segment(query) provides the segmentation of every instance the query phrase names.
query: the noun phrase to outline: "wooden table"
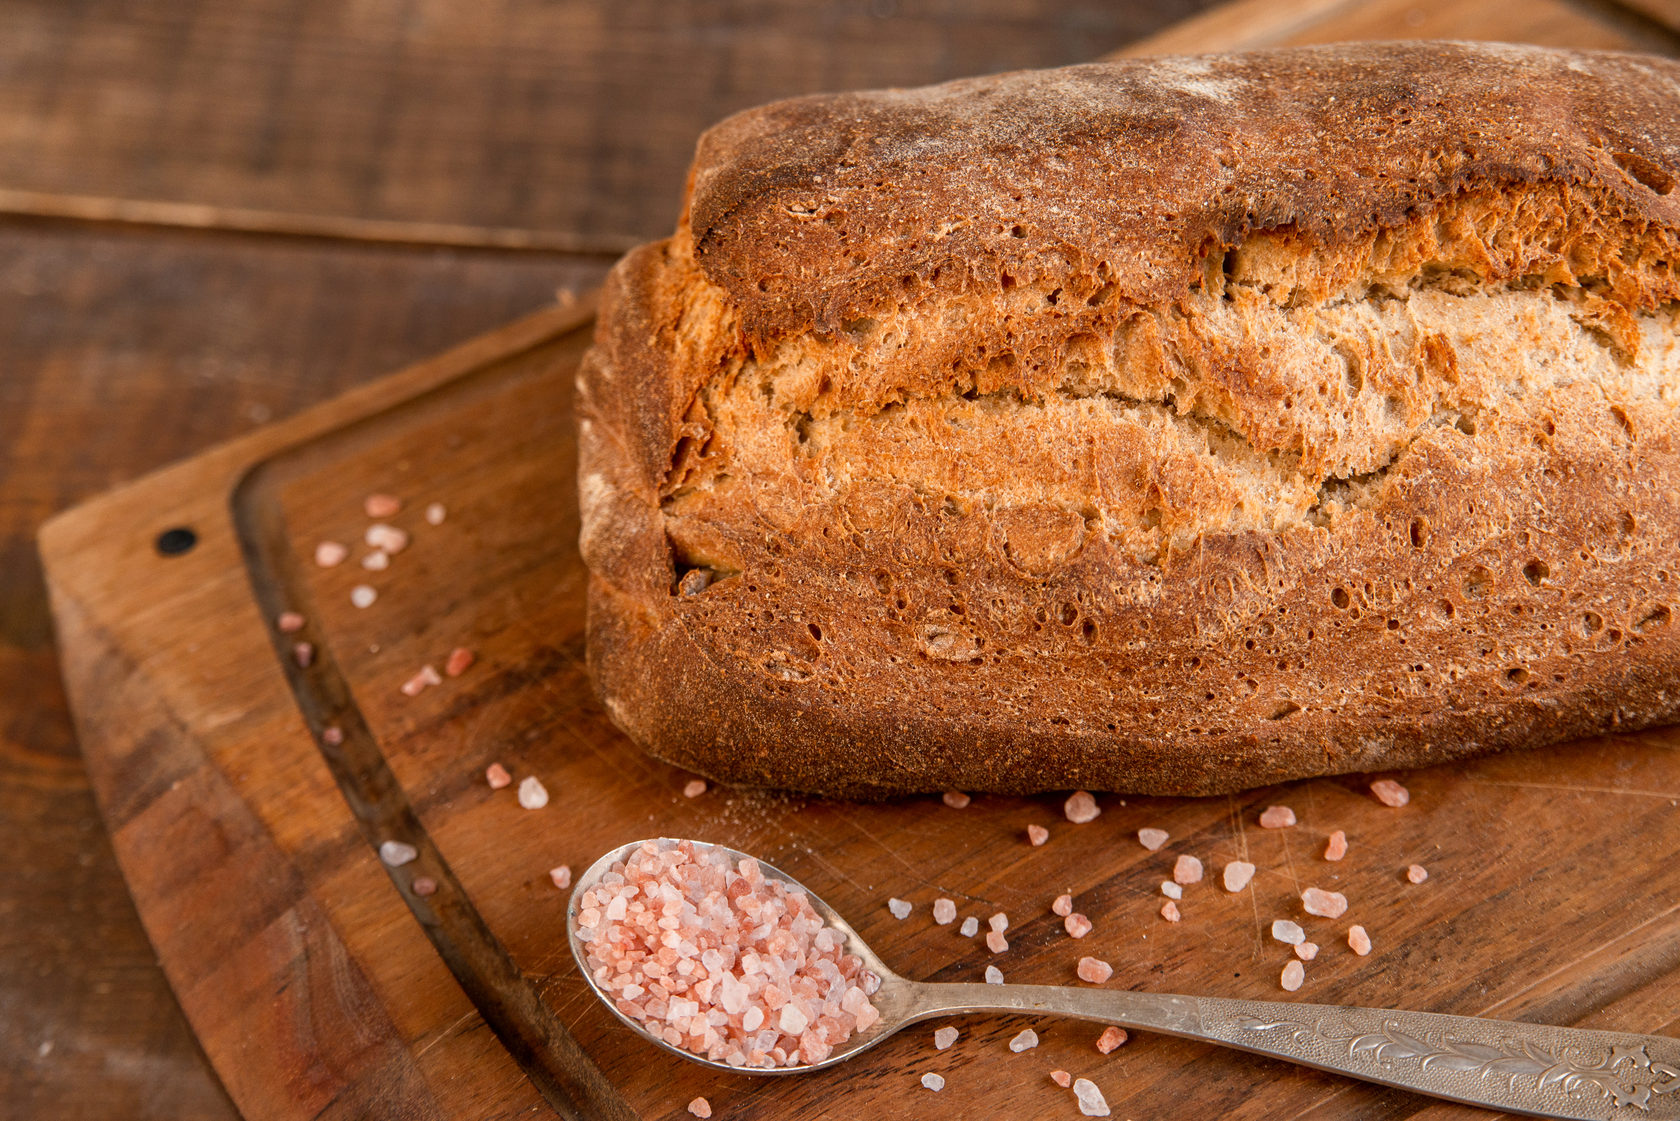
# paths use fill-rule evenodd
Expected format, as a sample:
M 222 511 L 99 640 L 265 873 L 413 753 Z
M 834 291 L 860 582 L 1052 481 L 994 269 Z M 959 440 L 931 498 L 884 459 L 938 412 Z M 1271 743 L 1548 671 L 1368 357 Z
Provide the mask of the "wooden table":
M 1018 0 L 965 19 L 926 17 L 906 3 L 723 5 L 687 15 L 661 3 L 465 5 L 258 3 L 174 6 L 0 2 L 0 326 L 0 843 L 15 855 L 0 885 L 0 1099 L 21 1116 L 234 1117 L 155 966 L 114 864 L 72 738 L 32 536 L 46 516 L 123 480 L 294 411 L 596 281 L 619 248 L 668 229 L 693 136 L 708 122 L 739 106 L 806 89 L 921 82 L 988 70 L 1081 61 L 1117 48 L 1197 6 L 1193 3 L 1075 4 Z M 1676 4 L 1532 1 L 1513 13 L 1500 4 L 1238 3 L 1133 48 L 1172 50 L 1397 34 L 1482 36 L 1678 52 Z

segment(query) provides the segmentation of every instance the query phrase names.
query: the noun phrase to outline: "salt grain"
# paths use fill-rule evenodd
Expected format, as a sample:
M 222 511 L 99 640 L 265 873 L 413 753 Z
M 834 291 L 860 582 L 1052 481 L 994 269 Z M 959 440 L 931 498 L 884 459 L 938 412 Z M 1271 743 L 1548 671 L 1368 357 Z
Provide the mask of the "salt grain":
M 1000 985 L 1004 983 L 1004 978 L 1002 972 L 995 966 L 989 965 L 985 968 L 984 977 L 986 983 L 991 984 Z
M 1246 888 L 1252 880 L 1256 870 L 1254 864 L 1244 861 L 1231 861 L 1223 868 L 1223 885 L 1226 890 L 1233 893 L 1239 892 Z
M 1044 845 L 1049 838 L 1049 831 L 1044 827 L 1037 825 L 1028 825 L 1026 831 L 1029 843 L 1035 847 Z
M 1301 961 L 1311 961 L 1315 959 L 1319 951 L 1319 946 L 1315 943 L 1308 941 L 1304 941 L 1294 946 L 1294 952 Z
M 367 528 L 364 534 L 364 543 L 371 547 L 393 556 L 403 551 L 409 544 L 409 536 L 407 532 L 399 528 L 383 523 L 377 523 Z
M 542 808 L 548 804 L 549 796 L 545 788 L 539 779 L 534 776 L 528 776 L 519 783 L 517 795 L 520 806 L 528 810 L 533 810 Z
M 586 967 L 620 1012 L 673 1045 L 730 1066 L 768 1068 L 821 1062 L 856 1032 L 874 1027 L 880 1016 L 868 998 L 880 985 L 855 955 L 844 953 L 845 939 L 822 922 L 805 892 L 765 876 L 757 861 L 747 857 L 733 863 L 722 851 L 699 852 L 687 841 L 643 844 L 580 895 L 577 919 L 580 939 L 587 949 Z
M 552 868 L 549 872 L 549 876 L 553 884 L 557 889 L 564 890 L 570 887 L 572 883 L 572 870 L 569 865 L 563 864 Z
M 1112 977 L 1113 970 L 1110 964 L 1102 960 L 1087 955 L 1079 959 L 1076 969 L 1076 974 L 1081 980 L 1094 984 L 1103 984 Z
M 1169 898 L 1175 900 L 1180 900 L 1183 896 L 1183 888 L 1179 883 L 1172 881 L 1164 881 L 1160 886 L 1161 892 Z
M 1406 787 L 1393 780 L 1387 779 L 1374 780 L 1370 785 L 1370 789 L 1374 796 L 1384 805 L 1395 808 L 1403 807 L 1408 804 L 1410 795 Z
M 374 550 L 362 558 L 360 565 L 367 571 L 386 571 L 390 565 L 389 554 L 381 550 Z
M 985 944 L 992 953 L 1002 953 L 1008 950 L 1008 942 L 1002 933 L 992 929 L 985 935 Z
M 1088 823 L 1100 816 L 1101 811 L 1092 795 L 1088 791 L 1079 790 L 1069 797 L 1064 804 L 1064 813 L 1068 821 L 1078 824 Z
M 1430 875 L 1424 866 L 1417 864 L 1411 864 L 1406 871 L 1406 877 L 1411 884 L 1420 884 L 1426 881 Z
M 887 907 L 896 919 L 903 920 L 907 918 L 912 911 L 913 905 L 909 902 L 895 897 L 888 900 Z
M 1064 894 L 1059 896 L 1052 902 L 1051 909 L 1054 915 L 1065 918 L 1072 913 L 1073 902 L 1071 894 Z
M 1310 887 L 1301 894 L 1303 906 L 1308 914 L 1329 918 L 1338 918 L 1347 910 L 1348 902 L 1342 893 L 1325 891 L 1316 887 Z
M 418 671 L 401 686 L 401 691 L 406 695 L 413 697 L 418 695 L 428 687 L 441 684 L 442 680 L 435 668 L 428 664 Z
M 379 856 L 384 863 L 391 867 L 399 867 L 416 859 L 418 855 L 416 847 L 408 843 L 392 840 L 388 840 L 381 843 L 379 847 Z
M 1000 933 L 1006 931 L 1009 926 L 1009 921 L 1006 914 L 1002 912 L 997 912 L 987 920 L 989 929 Z
M 330 725 L 322 730 L 321 741 L 328 746 L 337 746 L 343 743 L 344 736 L 342 729 L 335 725 Z
M 1161 907 L 1160 912 L 1162 918 L 1171 923 L 1178 923 L 1181 919 L 1181 914 L 1176 902 L 1169 900 Z
M 712 1109 L 706 1097 L 697 1097 L 688 1104 L 687 1110 L 694 1116 L 698 1118 L 707 1119 L 712 1116 Z
M 1068 915 L 1064 920 L 1064 928 L 1069 935 L 1076 939 L 1080 939 L 1088 935 L 1092 929 L 1092 924 L 1086 916 L 1077 912 Z M 1169 902 L 1169 906 L 1173 905 Z
M 365 513 L 369 518 L 378 519 L 392 517 L 402 509 L 402 500 L 389 494 L 376 493 L 368 495 L 364 500 L 363 507 Z
M 485 776 L 489 787 L 494 790 L 502 789 L 511 784 L 511 776 L 502 764 L 498 762 L 490 764 L 486 769 Z
M 1345 831 L 1337 830 L 1329 835 L 1323 858 L 1328 861 L 1340 861 L 1345 857 L 1347 850 L 1347 843 Z
M 430 877 L 418 876 L 411 883 L 411 889 L 416 896 L 427 897 L 435 894 L 438 886 L 436 880 Z
M 932 906 L 932 914 L 935 922 L 940 925 L 947 925 L 955 920 L 957 911 L 954 901 L 947 898 L 940 898 L 935 900 Z
M 457 647 L 451 651 L 446 661 L 444 673 L 449 677 L 459 677 L 476 662 L 476 656 L 472 650 L 464 647 Z
M 1068 1088 L 1071 1084 L 1072 1079 L 1069 1072 L 1058 1069 L 1050 1071 L 1050 1078 L 1059 1086 L 1063 1088 Z
M 682 792 L 684 797 L 692 799 L 704 794 L 708 788 L 705 780 L 696 778 L 691 780 L 685 784 Z
M 945 1079 L 937 1073 L 930 1072 L 923 1075 L 921 1079 L 921 1085 L 930 1090 L 936 1092 L 941 1091 L 945 1085 Z
M 1108 1026 L 1096 1040 L 1096 1049 L 1103 1054 L 1109 1054 L 1127 1041 L 1129 1037 L 1125 1030 L 1117 1026 Z
M 1089 1079 L 1079 1078 L 1073 1084 L 1073 1090 L 1077 1099 L 1081 1113 L 1085 1116 L 1100 1117 L 1110 1116 L 1110 1110 L 1100 1090 Z
M 307 642 L 299 642 L 294 644 L 293 651 L 294 660 L 300 668 L 308 668 L 314 661 L 314 648 L 312 644 Z
M 972 800 L 968 794 L 958 791 L 947 791 L 942 794 L 942 800 L 946 806 L 956 809 L 966 808 Z
M 1140 843 L 1145 849 L 1152 852 L 1157 851 L 1168 841 L 1169 835 L 1166 831 L 1156 828 L 1143 828 L 1138 831 L 1137 836 Z
M 977 918 L 973 916 L 969 916 L 963 920 L 958 931 L 962 936 L 972 938 L 977 934 L 979 927 L 979 923 Z
M 1274 921 L 1271 927 L 1271 936 L 1277 941 L 1296 946 L 1305 940 L 1305 932 L 1299 924 L 1291 920 L 1279 919 Z
M 1196 883 L 1202 880 L 1204 873 L 1202 862 L 1196 857 L 1182 853 L 1176 860 L 1173 872 L 1173 878 L 1175 882 L 1185 885 Z
M 1285 806 L 1270 806 L 1259 816 L 1259 824 L 1262 828 L 1275 829 L 1291 827 L 1297 824 L 1297 818 L 1292 808 Z
M 1019 1053 L 1038 1047 L 1039 1041 L 1036 1032 L 1029 1028 L 1023 1030 L 1010 1040 L 1008 1045 L 1010 1052 Z
M 435 502 L 428 505 L 425 510 L 424 515 L 426 522 L 434 527 L 440 525 L 445 521 L 447 514 L 446 508 L 443 504 Z
M 1350 927 L 1348 933 L 1348 944 L 1355 954 L 1361 956 L 1366 956 L 1370 954 L 1372 949 L 1372 942 L 1364 927 L 1356 924 Z
M 297 612 L 287 611 L 279 614 L 276 620 L 276 629 L 284 634 L 292 634 L 301 630 L 306 622 L 305 617 Z
M 1283 989 L 1292 992 L 1299 990 L 1304 982 L 1305 970 L 1300 960 L 1291 960 L 1284 966 L 1280 978 L 1280 983 Z
M 936 1030 L 933 1037 L 935 1047 L 938 1051 L 950 1048 L 959 1037 L 959 1030 L 953 1027 L 946 1026 Z
M 349 556 L 349 549 L 343 544 L 332 541 L 323 541 L 316 546 L 314 557 L 315 562 L 319 567 L 328 568 L 334 567 L 343 562 Z
M 350 594 L 350 600 L 355 607 L 363 609 L 371 606 L 377 599 L 378 593 L 375 588 L 364 584 L 353 587 Z

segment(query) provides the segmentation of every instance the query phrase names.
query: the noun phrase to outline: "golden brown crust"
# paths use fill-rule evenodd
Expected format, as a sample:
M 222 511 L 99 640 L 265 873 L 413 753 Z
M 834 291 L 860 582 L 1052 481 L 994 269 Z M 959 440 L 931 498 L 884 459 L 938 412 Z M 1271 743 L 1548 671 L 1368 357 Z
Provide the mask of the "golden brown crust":
M 1204 794 L 1312 774 L 1404 766 L 1674 719 L 1680 704 L 1671 543 L 1680 532 L 1680 348 L 1676 344 L 1680 69 L 1664 60 L 1454 44 L 1406 44 L 1121 64 L 783 103 L 726 121 L 703 140 L 678 236 L 632 253 L 613 273 L 580 384 L 584 556 L 590 567 L 590 665 L 615 721 L 656 754 L 721 779 L 861 796 L 950 788 L 1019 791 L 1073 787 Z

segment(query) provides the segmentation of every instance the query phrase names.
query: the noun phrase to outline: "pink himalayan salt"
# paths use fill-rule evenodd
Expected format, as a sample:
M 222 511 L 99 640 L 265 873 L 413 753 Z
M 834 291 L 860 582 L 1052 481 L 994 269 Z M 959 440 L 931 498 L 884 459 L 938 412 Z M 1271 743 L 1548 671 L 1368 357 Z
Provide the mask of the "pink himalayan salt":
M 935 900 L 932 906 L 932 914 L 936 923 L 940 925 L 947 925 L 955 920 L 957 912 L 956 904 L 948 898 L 940 898 Z
M 528 776 L 521 780 L 517 790 L 517 799 L 520 806 L 528 810 L 534 810 L 543 808 L 548 804 L 549 796 L 544 786 L 539 779 L 534 776 Z
M 308 668 L 313 664 L 315 650 L 312 644 L 307 642 L 299 642 L 294 644 L 293 653 L 296 664 L 301 668 Z
M 1410 795 L 1406 787 L 1396 781 L 1388 779 L 1381 779 L 1370 783 L 1370 789 L 1374 796 L 1384 805 L 1394 808 L 1402 807 L 1408 804 Z
M 417 876 L 411 883 L 411 889 L 415 895 L 423 897 L 431 896 L 437 891 L 438 885 L 435 879 L 427 876 Z
M 994 965 L 988 965 L 984 972 L 985 983 L 1000 985 L 1004 983 L 1004 977 L 1000 970 Z
M 1285 806 L 1270 806 L 1259 816 L 1259 825 L 1266 829 L 1276 829 L 1292 827 L 1297 824 L 1297 818 L 1292 808 Z
M 1177 905 L 1173 900 L 1167 900 L 1159 911 L 1161 915 L 1167 922 L 1176 923 L 1181 920 L 1181 915 Z
M 401 686 L 401 691 L 406 695 L 412 697 L 417 696 L 428 687 L 441 684 L 442 679 L 433 665 L 427 664 L 418 671 Z
M 359 609 L 365 609 L 372 606 L 378 597 L 378 591 L 374 587 L 364 584 L 359 584 L 351 589 L 350 598 L 352 605 Z
M 1283 969 L 1280 978 L 1280 983 L 1283 989 L 1292 992 L 1299 990 L 1304 982 L 1305 970 L 1300 960 L 1290 960 Z
M 1161 882 L 1160 889 L 1163 894 L 1172 900 L 1181 900 L 1183 897 L 1183 887 L 1178 883 L 1170 880 Z
M 1089 792 L 1081 790 L 1071 795 L 1064 804 L 1064 814 L 1069 821 L 1078 824 L 1087 823 L 1096 819 L 1102 812 Z
M 688 1112 L 698 1118 L 707 1119 L 712 1116 L 712 1109 L 707 1099 L 703 1096 L 694 1098 L 687 1106 Z
M 696 778 L 689 781 L 685 784 L 682 792 L 684 797 L 692 799 L 704 794 L 708 787 L 705 780 Z
M 1417 864 L 1412 864 L 1407 868 L 1406 875 L 1407 880 L 1413 884 L 1420 884 L 1426 881 L 1430 875 L 1424 866 Z
M 1244 861 L 1230 861 L 1223 869 L 1223 884 L 1226 891 L 1234 893 L 1242 891 L 1252 880 L 1256 870 L 1254 864 Z
M 894 897 L 888 899 L 887 907 L 892 915 L 900 921 L 906 919 L 912 910 L 913 906 L 910 902 Z
M 476 656 L 472 650 L 464 647 L 456 647 L 449 654 L 445 664 L 445 675 L 452 678 L 461 676 L 476 662 Z
M 1088 1079 L 1081 1078 L 1074 1081 L 1073 1088 L 1082 1116 L 1105 1117 L 1110 1116 L 1110 1109 L 1100 1089 Z
M 1137 835 L 1140 843 L 1145 849 L 1152 852 L 1157 851 L 1164 845 L 1169 838 L 1169 834 L 1164 830 L 1156 828 L 1144 828 L 1139 830 Z
M 386 571 L 390 566 L 390 559 L 388 554 L 382 550 L 374 550 L 362 558 L 360 562 L 362 568 L 369 571 Z
M 302 614 L 292 611 L 285 611 L 278 615 L 276 621 L 276 627 L 281 633 L 290 634 L 296 633 L 304 627 L 306 620 Z
M 314 554 L 314 561 L 319 567 L 326 568 L 334 567 L 343 562 L 349 556 L 349 549 L 341 543 L 333 541 L 323 541 L 317 545 Z
M 1063 1088 L 1067 1088 L 1071 1086 L 1072 1079 L 1070 1073 L 1064 1070 L 1057 1069 L 1050 1072 L 1050 1078 L 1059 1086 Z
M 429 525 L 436 526 L 443 524 L 447 516 L 447 509 L 442 503 L 434 502 L 426 507 L 424 513 L 425 519 Z
M 338 746 L 344 742 L 344 734 L 341 728 L 336 725 L 329 725 L 321 732 L 321 741 L 328 746 Z
M 1052 902 L 1051 909 L 1054 915 L 1065 918 L 1072 913 L 1072 894 L 1064 894 L 1059 896 Z
M 1347 841 L 1345 831 L 1337 830 L 1329 835 L 1323 858 L 1328 861 L 1340 861 L 1345 857 L 1347 850 Z
M 512 780 L 511 775 L 501 763 L 497 762 L 491 764 L 486 768 L 485 777 L 490 788 L 494 790 L 501 789 L 511 784 Z
M 1092 924 L 1086 915 L 1076 912 L 1072 912 L 1064 920 L 1064 928 L 1070 936 L 1076 939 L 1080 939 L 1088 935 L 1092 929 Z
M 1096 1042 L 1096 1049 L 1103 1054 L 1110 1054 L 1129 1039 L 1128 1033 L 1124 1029 L 1117 1026 L 1110 1026 L 1105 1029 Z
M 1009 926 L 1009 921 L 1005 912 L 997 912 L 988 919 L 988 926 L 990 930 L 1001 933 L 1007 930 Z
M 407 532 L 399 528 L 382 523 L 370 526 L 364 533 L 365 544 L 390 556 L 394 556 L 407 548 L 410 539 Z
M 1308 941 L 1304 941 L 1294 946 L 1294 952 L 1301 961 L 1311 961 L 1315 959 L 1319 951 L 1319 946 L 1315 943 Z
M 823 923 L 804 892 L 764 876 L 756 860 L 744 858 L 733 866 L 722 851 L 697 851 L 687 840 L 664 845 L 650 841 L 640 846 L 581 895 L 577 920 L 590 971 L 621 1012 L 673 1045 L 737 1067 L 796 1066 L 823 1061 L 855 1032 L 869 1030 L 880 1018 L 869 997 L 880 985 L 856 956 L 844 952 L 844 938 Z
M 977 917 L 969 916 L 964 919 L 959 928 L 959 932 L 962 936 L 972 938 L 978 932 L 979 924 Z
M 952 1046 L 959 1037 L 959 1030 L 953 1027 L 947 1026 L 936 1030 L 933 1037 L 936 1050 L 945 1050 Z
M 958 791 L 947 791 L 942 794 L 942 800 L 946 806 L 955 809 L 964 809 L 971 803 L 971 798 L 968 794 Z
M 1027 836 L 1030 844 L 1035 847 L 1041 846 L 1046 843 L 1049 838 L 1049 831 L 1044 827 L 1037 825 L 1028 825 L 1026 829 Z
M 1176 860 L 1173 873 L 1174 882 L 1183 885 L 1196 883 L 1202 880 L 1204 872 L 1202 862 L 1196 857 L 1181 853 Z
M 1084 956 L 1079 959 L 1076 969 L 1076 973 L 1081 980 L 1094 984 L 1103 984 L 1112 977 L 1113 971 L 1111 964 L 1093 957 Z
M 1348 929 L 1348 944 L 1355 954 L 1361 956 L 1366 956 L 1370 954 L 1372 949 L 1372 943 L 1368 934 L 1362 925 L 1355 924 Z
M 921 1079 L 921 1085 L 930 1091 L 937 1092 L 941 1091 L 945 1085 L 945 1080 L 943 1076 L 933 1072 L 929 1072 L 924 1074 Z
M 1303 907 L 1308 914 L 1329 918 L 1338 918 L 1347 911 L 1348 903 L 1343 893 L 1325 891 L 1316 887 L 1308 887 L 1301 895 Z
M 1304 929 L 1296 922 L 1286 919 L 1279 919 L 1274 921 L 1271 927 L 1271 937 L 1280 942 L 1292 945 L 1300 945 L 1305 939 Z
M 551 881 L 557 889 L 564 890 L 570 887 L 572 883 L 572 870 L 569 865 L 563 864 L 550 869 L 549 874 Z
M 1002 932 L 995 930 L 990 930 L 985 937 L 985 942 L 989 950 L 995 954 L 1007 951 L 1008 943 Z
M 1019 1053 L 1038 1047 L 1039 1041 L 1036 1032 L 1029 1028 L 1023 1030 L 1010 1040 L 1008 1045 L 1010 1052 Z
M 367 518 L 378 519 L 392 517 L 402 509 L 402 502 L 400 498 L 384 493 L 376 493 L 368 495 L 364 500 L 363 508 Z

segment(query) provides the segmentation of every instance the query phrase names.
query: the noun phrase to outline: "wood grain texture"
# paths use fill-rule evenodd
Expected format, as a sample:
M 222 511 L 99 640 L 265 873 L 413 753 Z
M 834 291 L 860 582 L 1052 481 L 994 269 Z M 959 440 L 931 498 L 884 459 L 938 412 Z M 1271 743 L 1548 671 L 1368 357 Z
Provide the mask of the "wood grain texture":
M 662 0 L 516 0 L 496 5 L 436 0 L 369 0 L 350 6 L 324 0 L 260 0 L 182 4 L 122 0 L 3 0 L 0 11 L 0 185 L 20 191 L 241 209 L 275 215 L 537 231 L 609 248 L 665 232 L 699 131 L 732 111 L 778 97 L 824 89 L 916 84 L 988 71 L 1086 61 L 1203 6 L 1207 0 L 1010 0 L 956 7 L 936 0 L 853 0 L 815 5 L 793 0 L 670 4 Z
M 470 253 L 346 246 L 270 239 L 100 230 L 57 223 L 0 223 L 0 505 L 0 846 L 16 856 L 0 886 L 0 1096 L 7 1116 L 223 1119 L 235 1116 L 170 993 L 114 861 L 72 730 L 34 536 L 51 512 L 222 439 L 245 432 L 551 301 L 557 286 L 588 287 L 600 275 L 600 263 Z

